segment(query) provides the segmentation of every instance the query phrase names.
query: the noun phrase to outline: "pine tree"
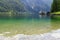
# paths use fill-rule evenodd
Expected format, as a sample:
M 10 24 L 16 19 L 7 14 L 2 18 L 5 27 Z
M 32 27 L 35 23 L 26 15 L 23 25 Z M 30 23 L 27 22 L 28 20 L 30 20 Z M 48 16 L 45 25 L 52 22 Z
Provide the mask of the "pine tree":
M 57 12 L 60 11 L 60 0 L 53 0 L 52 9 L 51 11 L 53 12 Z

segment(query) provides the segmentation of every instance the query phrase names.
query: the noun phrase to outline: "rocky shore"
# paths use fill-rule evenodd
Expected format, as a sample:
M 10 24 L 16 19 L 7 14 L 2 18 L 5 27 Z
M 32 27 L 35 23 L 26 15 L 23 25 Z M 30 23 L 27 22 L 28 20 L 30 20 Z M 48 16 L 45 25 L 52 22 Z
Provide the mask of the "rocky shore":
M 51 32 L 42 34 L 38 34 L 30 35 L 18 34 L 14 36 L 10 37 L 2 36 L 0 36 L 0 40 L 60 40 L 60 29 L 56 30 L 52 30 Z

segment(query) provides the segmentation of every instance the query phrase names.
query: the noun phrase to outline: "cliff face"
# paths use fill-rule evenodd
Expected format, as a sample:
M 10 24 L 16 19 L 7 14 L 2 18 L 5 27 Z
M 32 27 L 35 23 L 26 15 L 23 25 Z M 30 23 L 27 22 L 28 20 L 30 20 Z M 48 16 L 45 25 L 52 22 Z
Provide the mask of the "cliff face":
M 42 10 L 43 11 L 49 12 L 51 8 L 51 6 L 52 0 L 21 0 L 23 4 L 24 4 L 26 9 L 30 11 L 33 11 L 38 12 Z
M 20 11 L 18 12 L 23 11 L 27 10 L 26 11 L 28 10 L 32 12 L 32 11 L 36 12 L 34 11 L 39 12 L 41 10 L 46 11 L 50 11 L 51 1 L 49 0 L 0 0 L 0 12 L 9 11 L 13 10 L 15 12 L 16 11 Z

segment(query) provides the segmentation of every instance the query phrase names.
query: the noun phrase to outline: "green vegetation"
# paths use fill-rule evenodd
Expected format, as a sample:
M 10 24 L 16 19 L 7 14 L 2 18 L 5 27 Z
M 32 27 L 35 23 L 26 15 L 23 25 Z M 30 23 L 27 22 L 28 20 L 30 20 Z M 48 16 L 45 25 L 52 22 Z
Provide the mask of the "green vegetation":
M 60 11 L 60 0 L 53 0 L 52 8 L 52 12 L 56 12 Z
M 18 11 L 20 11 L 18 12 L 23 11 L 24 8 L 22 2 L 21 4 L 20 0 L 0 0 L 0 12 L 5 12 L 13 10 L 14 12 Z
M 51 12 L 52 18 L 59 19 L 60 19 L 60 0 L 53 0 L 52 9 L 51 11 L 52 13 Z
M 55 12 L 51 13 L 51 18 L 57 20 L 55 19 L 59 20 L 60 18 L 60 12 Z
M 50 13 L 53 14 L 60 15 L 60 12 L 54 12 Z
M 60 12 L 53 12 L 55 13 L 51 13 L 54 14 L 60 14 Z
M 52 28 L 50 29 L 57 30 L 55 29 L 60 29 L 60 18 L 54 18 L 52 19 L 51 20 L 51 26 Z
M 29 12 L 26 12 L 24 6 L 21 2 L 20 0 L 0 0 L 0 18 L 8 18 L 6 17 L 11 18 L 12 18 L 16 17 L 14 18 L 18 17 L 16 18 L 21 17 L 23 16 L 23 17 L 28 15 L 30 14 L 26 14 Z

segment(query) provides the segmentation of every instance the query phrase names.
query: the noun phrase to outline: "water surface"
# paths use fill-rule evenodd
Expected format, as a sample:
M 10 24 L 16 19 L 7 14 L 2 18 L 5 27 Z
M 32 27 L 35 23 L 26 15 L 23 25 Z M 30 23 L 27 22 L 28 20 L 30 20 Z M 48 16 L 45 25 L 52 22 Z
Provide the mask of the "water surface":
M 60 21 L 54 21 L 53 19 L 47 18 L 42 18 L 36 19 L 38 18 L 33 18 L 27 19 L 29 18 L 25 18 L 23 19 L 0 19 L 0 34 L 7 35 L 5 36 L 9 35 L 8 36 L 12 35 L 21 34 L 28 34 L 26 35 L 31 34 L 39 34 L 51 31 L 51 30 L 60 28 L 59 25 L 60 27 L 59 22 Z

